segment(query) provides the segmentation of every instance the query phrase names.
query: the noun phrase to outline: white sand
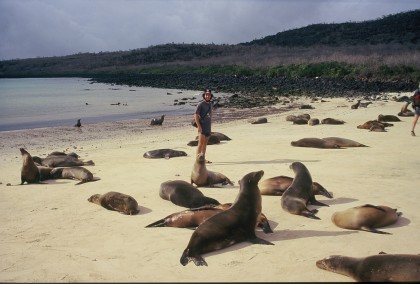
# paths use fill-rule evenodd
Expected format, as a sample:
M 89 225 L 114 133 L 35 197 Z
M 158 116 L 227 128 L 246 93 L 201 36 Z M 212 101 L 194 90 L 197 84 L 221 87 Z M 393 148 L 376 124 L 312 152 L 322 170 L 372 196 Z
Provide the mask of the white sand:
M 214 124 L 213 130 L 228 135 L 232 140 L 208 146 L 207 158 L 214 163 L 207 166 L 209 170 L 222 172 L 236 184 L 222 188 L 199 187 L 203 193 L 223 203 L 234 202 L 239 188 L 237 181 L 249 172 L 261 170 L 265 172 L 263 179 L 279 175 L 294 176 L 288 165 L 298 160 L 306 165 L 314 179 L 335 195 L 332 200 L 319 195 L 316 199 L 327 204 L 331 207 L 308 206 L 319 209 L 317 220 L 289 214 L 280 208 L 280 197 L 262 196 L 263 213 L 268 217 L 274 233 L 265 235 L 259 228 L 256 235 L 272 242 L 274 246 L 257 245 L 246 242 L 204 255 L 209 267 L 197 267 L 191 262 L 185 267 L 178 262 L 192 234 L 192 230 L 168 227 L 158 228 L 144 228 L 149 224 L 172 213 L 186 209 L 160 198 L 158 194 L 160 183 L 169 180 L 178 179 L 189 181 L 196 148 L 185 145 L 196 137 L 196 129 L 189 125 L 190 117 L 165 118 L 163 127 L 148 127 L 149 120 L 142 120 L 86 125 L 80 130 L 73 127 L 64 127 L 0 133 L 0 152 L 1 156 L 0 187 L 1 253 L 0 282 L 216 282 L 353 281 L 348 277 L 319 269 L 315 264 L 317 260 L 335 254 L 362 257 L 383 252 L 418 254 L 420 241 L 420 218 L 418 202 L 420 161 L 417 152 L 420 137 L 410 137 L 412 117 L 403 117 L 384 133 L 355 128 L 368 120 L 376 119 L 379 114 L 397 114 L 403 103 L 377 101 L 365 108 L 350 110 L 351 102 L 344 99 L 331 99 L 327 102 L 311 103 L 316 109 L 262 115 L 268 117 L 268 124 L 252 125 L 245 119 Z M 22 162 L 19 147 L 24 147 L 30 154 L 42 157 L 53 151 L 77 152 L 84 160 L 93 160 L 96 165 L 86 167 L 102 180 L 76 186 L 73 180 L 51 180 L 44 184 L 19 185 Z M 393 234 L 385 235 L 337 228 L 329 219 L 334 212 L 367 203 L 388 206 L 403 212 L 397 223 L 382 229 Z M 126 216 L 86 201 L 92 194 L 118 191 L 132 196 L 139 202 L 141 214 L 133 216 Z M 355 140 L 371 147 L 336 150 L 292 147 L 289 142 L 306 137 L 323 137 L 336 136 Z M 307 113 L 320 119 L 331 117 L 346 121 L 345 125 L 293 125 L 285 119 L 286 115 Z M 161 148 L 169 148 L 186 151 L 189 156 L 170 159 L 144 159 L 143 152 Z M 258 108 L 261 114 L 273 108 Z

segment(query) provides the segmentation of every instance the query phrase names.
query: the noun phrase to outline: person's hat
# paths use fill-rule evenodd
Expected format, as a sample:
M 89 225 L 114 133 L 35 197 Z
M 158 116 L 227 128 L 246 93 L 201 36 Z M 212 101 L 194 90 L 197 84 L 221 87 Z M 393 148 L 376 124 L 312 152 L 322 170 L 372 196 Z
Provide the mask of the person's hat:
M 211 98 L 213 98 L 213 95 L 210 89 L 206 89 L 202 95 L 203 99 L 205 97 L 203 96 L 207 93 L 210 93 L 211 94 Z

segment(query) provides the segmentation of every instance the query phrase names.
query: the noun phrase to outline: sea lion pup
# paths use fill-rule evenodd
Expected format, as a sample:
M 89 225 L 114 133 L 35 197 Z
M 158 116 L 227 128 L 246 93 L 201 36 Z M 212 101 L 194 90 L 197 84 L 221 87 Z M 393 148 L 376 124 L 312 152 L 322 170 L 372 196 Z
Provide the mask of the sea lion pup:
M 139 213 L 138 204 L 136 200 L 132 197 L 128 195 L 118 192 L 111 191 L 104 194 L 95 194 L 88 198 L 88 201 L 99 205 L 109 210 L 113 210 L 126 215 L 133 215 Z
M 290 169 L 294 170 L 295 176 L 291 184 L 284 192 L 281 197 L 281 207 L 286 211 L 292 214 L 299 215 L 310 218 L 319 220 L 320 218 L 314 215 L 319 211 L 317 209 L 309 210 L 305 205 L 309 203 L 312 205 L 324 206 L 328 206 L 328 205 L 317 201 L 312 190 L 312 179 L 310 174 L 308 170 L 304 164 L 300 162 L 294 162 L 290 165 Z
M 321 139 L 335 144 L 340 147 L 369 147 L 356 141 L 350 139 L 338 137 L 326 137 Z
M 221 212 L 226 210 L 231 207 L 232 203 L 224 203 L 226 204 L 212 205 L 214 204 L 201 206 L 197 208 L 192 208 L 171 214 L 161 219 L 146 226 L 147 227 L 166 227 L 189 228 L 195 228 L 205 221 L 209 218 Z M 264 233 L 273 233 L 268 221 L 267 217 L 261 212 L 257 222 L 257 227 L 262 228 Z
M 268 195 L 281 196 L 287 188 L 291 185 L 293 181 L 292 177 L 285 176 L 281 175 L 283 176 L 278 176 L 270 178 L 264 180 L 259 182 L 258 186 L 262 195 Z M 316 182 L 312 182 L 312 190 L 315 195 L 322 195 L 328 198 L 333 198 L 332 193 L 328 192 L 323 186 Z
M 267 123 L 268 121 L 266 117 L 260 117 L 262 118 L 258 118 L 256 119 L 251 121 L 251 124 L 260 124 Z
M 75 156 L 65 155 L 51 155 L 53 156 L 48 156 L 44 158 L 39 158 L 41 157 L 35 156 L 33 158 L 34 162 L 35 162 L 41 165 L 53 168 L 58 167 L 69 167 L 80 166 L 95 165 L 93 161 L 91 160 L 85 162 L 74 157 Z
M 81 127 L 82 126 L 81 123 L 81 119 L 78 119 L 76 125 L 75 123 L 74 127 Z
M 346 123 L 342 120 L 340 120 L 332 118 L 326 118 L 321 120 L 321 124 L 325 124 L 338 125 Z
M 69 179 L 80 180 L 80 182 L 79 182 L 74 185 L 79 185 L 87 182 L 101 180 L 98 178 L 94 178 L 92 173 L 87 169 L 83 167 L 79 166 L 75 167 L 63 167 L 65 168 L 59 167 L 53 168 L 50 173 L 51 178 L 58 179 Z
M 198 186 L 212 186 L 215 184 L 223 183 L 221 184 L 225 185 L 229 184 L 233 186 L 233 182 L 229 178 L 224 175 L 220 173 L 207 170 L 206 165 L 205 157 L 203 153 L 199 153 L 196 158 L 191 174 L 191 184 L 195 184 Z
M 183 207 L 192 208 L 213 204 L 214 205 L 220 205 L 219 201 L 209 197 L 207 197 L 197 188 L 191 184 L 185 181 L 181 180 L 172 180 L 161 183 L 159 192 L 159 196 L 163 199 L 168 200 L 175 204 Z
M 20 148 L 20 150 L 23 160 L 23 162 L 21 170 L 21 185 L 23 185 L 26 181 L 29 185 L 29 183 L 39 183 L 40 181 L 40 173 L 38 167 L 36 166 L 34 161 L 32 157 L 29 152 L 27 152 L 24 148 Z
M 379 114 L 377 120 L 381 122 L 398 122 L 402 121 L 397 117 L 399 116 L 389 115 L 385 115 Z
M 260 192 L 258 188 L 258 183 L 265 172 L 261 171 L 253 172 L 246 174 L 240 181 L 240 190 L 234 202 L 230 208 L 211 217 L 196 228 L 191 237 L 187 246 L 180 259 L 180 263 L 185 266 L 192 260 L 198 266 L 207 266 L 207 262 L 203 259 L 202 254 L 225 248 L 244 241 L 249 241 L 256 244 L 274 245 L 272 243 L 257 237 L 255 233 L 256 224 L 262 208 Z
M 303 138 L 296 141 L 291 141 L 291 146 L 300 147 L 309 147 L 313 148 L 330 149 L 339 149 L 341 148 L 337 145 L 331 142 L 318 138 Z
M 352 105 L 351 104 L 351 109 L 358 109 L 358 108 L 360 105 L 361 100 L 357 100 L 357 103 Z
M 397 211 L 397 209 L 393 209 L 389 207 L 381 205 L 377 206 L 369 204 L 364 205 L 355 207 L 347 209 L 343 211 L 335 212 L 331 217 L 332 222 L 337 226 L 341 228 L 355 230 L 360 230 L 374 233 L 385 234 L 392 234 L 387 232 L 381 231 L 374 229 L 377 228 L 387 226 L 392 224 L 396 222 L 398 218 L 402 213 Z
M 162 158 L 169 159 L 174 157 L 178 157 L 187 156 L 187 153 L 184 151 L 175 150 L 171 149 L 157 149 L 155 150 L 151 150 L 144 153 L 143 156 L 144 158 L 153 159 Z
M 151 121 L 150 125 L 162 125 L 162 124 L 164 120 L 165 115 L 163 115 L 159 118 L 153 118 Z
M 413 281 L 418 282 L 420 279 L 420 255 L 408 254 L 379 254 L 360 258 L 338 255 L 333 255 L 317 261 L 316 266 L 321 269 L 341 274 L 350 277 L 359 282 L 406 282 Z

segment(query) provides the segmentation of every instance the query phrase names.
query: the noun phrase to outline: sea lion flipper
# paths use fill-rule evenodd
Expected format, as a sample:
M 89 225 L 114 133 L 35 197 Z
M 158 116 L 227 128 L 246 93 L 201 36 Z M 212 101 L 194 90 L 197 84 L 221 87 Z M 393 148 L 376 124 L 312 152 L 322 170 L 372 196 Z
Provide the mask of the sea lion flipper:
M 188 264 L 191 260 L 195 263 L 196 266 L 207 266 L 207 265 L 206 261 L 201 257 L 203 256 L 196 254 L 198 255 L 192 256 L 188 256 L 189 250 L 190 249 L 185 249 L 180 259 L 180 263 L 184 266 Z
M 272 245 L 274 245 L 274 244 L 266 240 L 260 238 L 256 236 L 254 238 L 250 239 L 250 242 L 254 244 Z
M 311 205 L 321 206 L 325 206 L 329 207 L 329 205 L 323 203 L 318 201 L 314 198 L 312 199 L 314 200 L 310 200 Z
M 374 228 L 372 228 L 365 226 L 363 226 L 359 229 L 361 230 L 370 232 L 374 233 L 383 234 L 391 234 L 391 233 L 383 231 L 378 230 Z
M 163 227 L 165 226 L 165 222 L 166 218 L 162 218 L 164 219 L 161 219 L 146 226 L 145 227 L 145 228 L 152 227 Z
M 311 211 L 307 209 L 308 210 L 305 210 L 301 211 L 301 215 L 308 218 L 314 219 L 321 220 L 320 218 L 314 215 L 315 214 L 319 211 L 316 209 L 311 210 Z

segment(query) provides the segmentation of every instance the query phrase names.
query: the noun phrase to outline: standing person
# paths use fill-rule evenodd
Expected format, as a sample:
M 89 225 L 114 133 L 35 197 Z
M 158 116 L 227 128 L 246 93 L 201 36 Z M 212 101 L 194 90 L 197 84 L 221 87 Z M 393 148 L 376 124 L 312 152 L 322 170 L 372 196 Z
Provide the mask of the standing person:
M 213 96 L 210 89 L 206 89 L 202 96 L 204 100 L 199 103 L 194 114 L 194 119 L 197 125 L 198 131 L 198 137 L 197 156 L 199 153 L 203 153 L 205 158 L 207 143 L 211 133 L 211 126 L 212 112 L 213 108 L 212 105 L 211 100 Z M 211 163 L 210 161 L 206 160 L 206 163 Z
M 419 84 L 419 89 L 417 89 L 414 93 L 414 95 L 410 97 L 408 102 L 407 103 L 403 108 L 404 109 L 403 113 L 404 112 L 406 111 L 409 104 L 410 103 L 411 103 L 414 111 L 414 117 L 412 125 L 411 135 L 414 136 L 416 136 L 414 130 L 415 128 L 420 115 L 420 82 Z

